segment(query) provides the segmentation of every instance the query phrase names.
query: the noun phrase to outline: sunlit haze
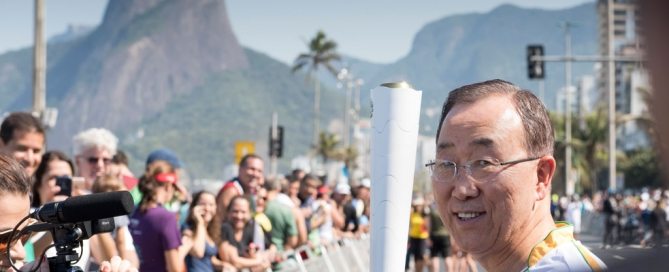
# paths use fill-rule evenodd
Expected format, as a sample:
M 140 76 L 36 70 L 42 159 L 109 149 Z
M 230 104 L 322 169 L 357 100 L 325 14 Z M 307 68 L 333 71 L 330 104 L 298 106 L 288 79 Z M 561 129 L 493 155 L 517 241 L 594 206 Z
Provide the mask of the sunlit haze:
M 551 1 L 547 0 L 508 0 L 457 1 L 453 0 L 393 1 L 376 0 L 360 1 L 347 0 L 334 2 L 302 0 L 285 1 L 227 0 L 228 11 L 233 28 L 241 44 L 269 55 L 288 64 L 304 49 L 304 42 L 320 29 L 337 41 L 341 53 L 369 61 L 385 63 L 395 61 L 408 53 L 414 35 L 427 23 L 450 15 L 474 12 L 486 12 L 504 3 L 510 3 L 524 7 L 534 7 L 548 9 L 554 9 L 570 7 L 590 1 L 578 0 Z M 33 39 L 33 1 L 25 0 L 2 0 L 0 7 L 0 53 L 30 46 Z M 93 26 L 101 22 L 107 0 L 71 0 L 69 1 L 46 1 L 46 32 L 48 37 L 64 32 L 69 24 Z

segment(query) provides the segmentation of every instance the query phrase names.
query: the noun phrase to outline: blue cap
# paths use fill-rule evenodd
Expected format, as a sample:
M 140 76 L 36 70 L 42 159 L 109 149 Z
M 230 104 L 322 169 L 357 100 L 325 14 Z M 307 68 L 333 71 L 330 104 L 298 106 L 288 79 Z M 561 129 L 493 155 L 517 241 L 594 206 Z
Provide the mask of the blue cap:
M 167 162 L 173 167 L 176 169 L 179 169 L 183 167 L 182 163 L 176 155 L 175 153 L 170 150 L 166 148 L 161 148 L 150 153 L 146 161 L 146 165 L 148 165 L 154 162 L 155 161 L 162 160 Z

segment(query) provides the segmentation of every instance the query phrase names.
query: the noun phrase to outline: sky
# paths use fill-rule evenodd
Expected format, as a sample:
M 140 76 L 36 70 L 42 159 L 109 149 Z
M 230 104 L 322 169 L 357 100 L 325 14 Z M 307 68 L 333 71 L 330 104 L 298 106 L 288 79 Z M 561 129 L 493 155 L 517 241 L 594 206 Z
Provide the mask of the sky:
M 285 63 L 291 63 L 298 54 L 306 50 L 306 41 L 313 37 L 318 30 L 323 30 L 327 35 L 338 43 L 338 51 L 343 54 L 378 63 L 391 63 L 401 58 L 409 52 L 414 35 L 426 24 L 450 15 L 475 12 L 485 13 L 504 3 L 509 3 L 524 7 L 551 9 L 559 9 L 566 8 L 595 0 L 479 0 L 473 1 L 451 0 L 417 0 L 413 1 L 387 0 L 341 0 L 337 1 L 295 0 L 274 1 L 268 0 L 227 0 L 226 4 L 234 32 L 242 45 L 264 53 Z M 45 31 L 47 38 L 64 32 L 69 24 L 94 26 L 100 24 L 108 0 L 46 0 L 46 22 Z M 31 46 L 33 39 L 33 0 L 1 0 L 0 5 L 0 54 L 5 52 Z

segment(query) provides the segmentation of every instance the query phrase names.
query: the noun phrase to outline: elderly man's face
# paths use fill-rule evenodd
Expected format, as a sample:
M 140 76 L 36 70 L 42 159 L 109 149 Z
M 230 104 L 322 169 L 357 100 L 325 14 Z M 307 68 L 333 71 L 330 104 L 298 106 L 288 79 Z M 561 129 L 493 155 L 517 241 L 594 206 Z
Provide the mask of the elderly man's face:
M 483 180 L 474 180 L 462 166 L 468 162 L 485 159 L 501 162 L 529 158 L 524 143 L 524 128 L 509 96 L 492 95 L 470 104 L 457 104 L 444 119 L 437 143 L 437 159 L 455 162 L 458 166 L 456 178 L 442 181 L 433 175 L 434 196 L 442 219 L 451 232 L 453 237 L 463 250 L 478 256 L 510 246 L 522 239 L 537 195 L 534 184 L 537 184 L 537 160 L 502 166 Z
M 92 147 L 85 150 L 80 154 L 76 156 L 76 161 L 78 173 L 77 175 L 86 178 L 86 189 L 90 189 L 90 186 L 92 186 L 92 182 L 98 177 L 104 174 L 107 168 L 111 163 L 112 155 L 107 149 L 98 147 Z

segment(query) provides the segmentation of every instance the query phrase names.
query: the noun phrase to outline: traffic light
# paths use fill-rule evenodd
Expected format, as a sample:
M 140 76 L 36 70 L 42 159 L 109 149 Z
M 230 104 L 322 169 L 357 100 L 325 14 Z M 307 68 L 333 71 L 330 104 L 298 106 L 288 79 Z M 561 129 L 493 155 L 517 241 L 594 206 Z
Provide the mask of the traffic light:
M 543 60 L 537 60 L 532 58 L 539 57 L 544 57 L 544 49 L 543 45 L 528 45 L 527 48 L 528 75 L 529 79 L 545 79 L 545 64 Z
M 272 129 L 270 126 L 269 140 L 270 138 L 269 145 L 269 153 L 270 157 L 275 156 L 278 158 L 282 158 L 283 144 L 283 133 L 284 129 L 283 126 L 277 126 L 277 137 L 275 138 L 272 137 Z

